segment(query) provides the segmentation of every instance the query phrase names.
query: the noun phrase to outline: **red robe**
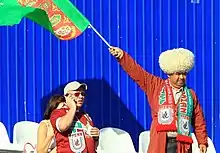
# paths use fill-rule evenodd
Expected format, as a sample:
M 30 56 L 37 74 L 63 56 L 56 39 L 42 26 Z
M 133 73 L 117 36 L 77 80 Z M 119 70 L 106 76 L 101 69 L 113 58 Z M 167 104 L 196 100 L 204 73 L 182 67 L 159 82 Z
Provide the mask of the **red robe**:
M 123 56 L 119 61 L 120 64 L 125 71 L 139 86 L 145 93 L 148 99 L 149 104 L 151 109 L 152 121 L 150 131 L 150 141 L 148 151 L 147 153 L 165 153 L 166 151 L 166 132 L 157 132 L 156 130 L 157 122 L 158 104 L 160 92 L 164 85 L 165 81 L 161 78 L 153 75 L 149 73 L 145 70 L 138 64 L 137 64 L 125 51 Z M 199 144 L 209 145 L 208 144 L 208 139 L 206 127 L 206 123 L 204 117 L 202 109 L 200 105 L 197 97 L 194 91 L 192 89 L 191 91 L 192 95 L 194 104 L 193 116 L 192 121 L 192 125 L 195 131 L 195 135 Z M 187 153 L 183 150 L 182 149 L 186 146 L 183 144 L 177 144 L 181 146 L 178 147 L 178 153 Z

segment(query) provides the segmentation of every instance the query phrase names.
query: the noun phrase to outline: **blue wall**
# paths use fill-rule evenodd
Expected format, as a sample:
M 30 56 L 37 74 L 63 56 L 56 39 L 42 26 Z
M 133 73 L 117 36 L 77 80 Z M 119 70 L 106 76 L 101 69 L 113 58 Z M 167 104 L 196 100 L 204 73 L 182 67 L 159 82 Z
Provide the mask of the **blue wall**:
M 149 129 L 151 120 L 149 106 L 144 94 L 119 66 L 114 58 L 111 57 L 107 47 L 91 29 L 87 29 L 81 36 L 76 39 L 69 41 L 61 41 L 31 21 L 24 19 L 21 24 L 11 27 L 1 27 L 0 30 L 0 95 L 1 99 L 0 110 L 0 121 L 4 123 L 7 127 L 10 137 L 12 137 L 13 125 L 17 122 L 25 119 L 39 122 L 42 118 L 42 114 L 48 99 L 52 94 L 62 92 L 63 87 L 68 81 L 77 80 L 88 83 L 89 88 L 85 109 L 91 114 L 98 128 L 110 126 L 119 127 L 131 133 L 134 143 L 138 144 L 138 134 L 142 131 Z M 218 67 L 220 59 L 219 49 L 220 45 L 219 24 L 220 4 L 219 0 L 202 0 L 197 4 L 193 3 L 189 0 L 139 0 L 135 1 L 123 0 L 75 0 L 73 2 L 84 15 L 90 20 L 93 25 L 106 39 L 111 45 L 118 46 L 127 51 L 133 57 L 146 69 L 154 74 L 163 77 L 167 77 L 159 70 L 158 57 L 161 52 L 168 49 L 179 47 L 184 47 L 193 51 L 196 56 L 196 65 L 190 73 L 187 84 L 194 89 L 198 95 L 206 117 L 209 137 L 213 140 L 218 152 L 220 152 L 220 126 L 219 115 L 220 109 L 219 104 L 220 98 L 219 82 L 220 72 Z M 27 113 L 25 113 L 25 102 L 27 107 Z

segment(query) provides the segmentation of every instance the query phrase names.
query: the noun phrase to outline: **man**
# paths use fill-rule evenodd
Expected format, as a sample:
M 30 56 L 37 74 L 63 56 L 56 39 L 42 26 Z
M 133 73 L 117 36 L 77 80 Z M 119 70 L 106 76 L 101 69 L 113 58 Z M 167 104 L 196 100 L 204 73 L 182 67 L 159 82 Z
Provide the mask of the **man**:
M 80 112 L 80 108 L 81 108 L 84 102 L 85 96 L 85 92 L 87 89 L 87 85 L 83 83 L 83 84 L 78 83 L 80 82 L 75 81 L 67 84 L 64 89 L 64 94 L 66 99 L 66 103 L 62 108 L 54 110 L 51 115 L 50 120 L 55 132 L 56 141 L 57 145 L 57 153 L 95 153 L 96 148 L 98 143 L 99 131 L 99 129 L 94 127 L 93 123 L 89 115 L 83 112 Z
M 168 75 L 168 79 L 164 80 L 147 72 L 138 64 L 125 52 L 119 48 L 113 47 L 109 49 L 111 54 L 117 58 L 119 63 L 122 67 L 135 82 L 139 85 L 142 90 L 146 93 L 151 110 L 152 118 L 152 122 L 150 132 L 150 142 L 148 150 L 148 153 L 191 153 L 191 145 L 193 142 L 191 137 L 190 124 L 193 126 L 195 135 L 198 141 L 200 153 L 206 153 L 207 147 L 208 146 L 207 141 L 208 140 L 205 120 L 202 109 L 200 105 L 197 97 L 195 93 L 192 89 L 188 89 L 186 85 L 185 85 L 187 73 L 191 70 L 194 65 L 194 57 L 193 53 L 186 49 L 180 48 L 166 51 L 162 53 L 159 58 L 159 64 L 161 69 Z

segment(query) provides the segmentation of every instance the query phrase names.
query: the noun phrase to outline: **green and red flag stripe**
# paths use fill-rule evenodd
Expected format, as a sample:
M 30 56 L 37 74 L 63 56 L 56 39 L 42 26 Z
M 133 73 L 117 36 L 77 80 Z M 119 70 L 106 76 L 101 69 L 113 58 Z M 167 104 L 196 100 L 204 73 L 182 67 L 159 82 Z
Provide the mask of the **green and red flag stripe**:
M 88 26 L 90 23 L 72 3 L 68 0 L 0 0 L 0 26 L 6 26 L 18 24 L 20 23 L 21 19 L 25 17 L 28 18 L 42 26 L 51 32 L 61 40 L 68 40 L 73 39 L 80 35 Z

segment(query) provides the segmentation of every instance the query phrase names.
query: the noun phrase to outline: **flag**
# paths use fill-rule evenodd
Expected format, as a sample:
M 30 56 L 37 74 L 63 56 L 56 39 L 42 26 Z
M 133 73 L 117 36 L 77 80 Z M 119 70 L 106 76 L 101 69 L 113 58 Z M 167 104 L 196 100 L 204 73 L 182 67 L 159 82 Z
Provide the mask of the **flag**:
M 88 27 L 90 23 L 72 3 L 68 0 L 0 0 L 0 26 L 8 26 L 12 25 L 19 24 L 21 20 L 25 17 L 35 22 L 43 27 L 48 30 L 60 39 L 63 40 L 68 40 L 73 39 L 80 35 Z

